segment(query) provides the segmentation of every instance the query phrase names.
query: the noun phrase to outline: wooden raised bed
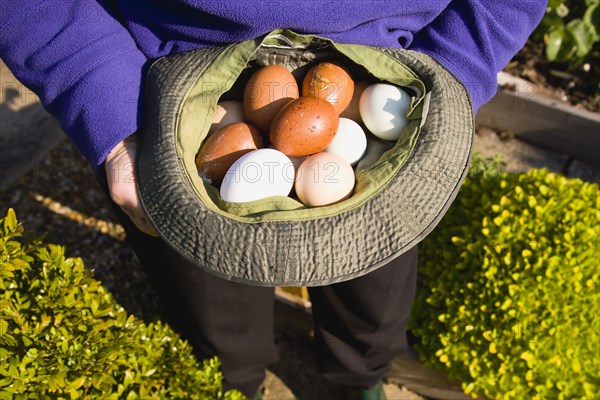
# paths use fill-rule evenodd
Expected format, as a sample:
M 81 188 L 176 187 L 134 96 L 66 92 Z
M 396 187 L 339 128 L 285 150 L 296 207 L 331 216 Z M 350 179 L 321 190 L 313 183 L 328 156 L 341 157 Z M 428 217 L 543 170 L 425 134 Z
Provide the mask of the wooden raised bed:
M 4 190 L 36 164 L 40 160 L 65 137 L 59 125 L 58 121 L 45 111 L 36 95 L 16 79 L 4 63 L 0 59 L 0 190 Z
M 476 118 L 478 124 L 502 131 L 511 131 L 520 139 L 550 150 L 568 155 L 596 166 L 600 166 L 600 114 L 577 108 L 571 105 L 537 94 L 541 91 L 532 83 L 502 72 L 498 76 L 498 93 L 492 100 L 480 108 Z

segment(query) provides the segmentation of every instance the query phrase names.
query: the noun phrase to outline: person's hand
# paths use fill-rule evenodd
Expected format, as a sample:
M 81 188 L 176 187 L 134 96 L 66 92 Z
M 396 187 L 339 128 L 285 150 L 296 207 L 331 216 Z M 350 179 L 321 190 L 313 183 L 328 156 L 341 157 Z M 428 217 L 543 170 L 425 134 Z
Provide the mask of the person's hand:
M 136 184 L 135 169 L 135 161 L 137 149 L 137 134 L 133 134 L 115 146 L 107 156 L 105 162 L 105 167 L 110 195 L 112 199 L 131 219 L 138 229 L 149 235 L 158 236 L 157 232 L 150 223 L 141 206 Z

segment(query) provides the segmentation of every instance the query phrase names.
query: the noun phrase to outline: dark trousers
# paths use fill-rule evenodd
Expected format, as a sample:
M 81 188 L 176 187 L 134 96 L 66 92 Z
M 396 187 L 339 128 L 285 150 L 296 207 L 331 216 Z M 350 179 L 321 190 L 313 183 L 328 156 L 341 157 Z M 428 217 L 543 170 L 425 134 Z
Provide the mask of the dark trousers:
M 225 389 L 235 388 L 252 398 L 265 376 L 265 368 L 277 361 L 278 356 L 273 337 L 273 324 L 274 289 L 241 284 L 219 278 L 203 271 L 182 257 L 159 238 L 153 238 L 139 231 L 123 211 L 113 203 L 115 211 L 127 234 L 127 238 L 158 294 L 167 314 L 167 319 L 171 326 L 189 341 L 200 358 L 216 356 L 221 358 Z M 345 282 L 326 286 L 309 288 L 315 327 L 315 347 L 317 360 L 325 378 L 337 384 L 370 387 L 385 376 L 393 359 L 407 348 L 405 328 L 415 294 L 417 265 L 417 248 L 415 247 L 390 263 L 364 276 Z M 98 178 L 104 190 L 108 194 L 105 174 L 100 174 Z

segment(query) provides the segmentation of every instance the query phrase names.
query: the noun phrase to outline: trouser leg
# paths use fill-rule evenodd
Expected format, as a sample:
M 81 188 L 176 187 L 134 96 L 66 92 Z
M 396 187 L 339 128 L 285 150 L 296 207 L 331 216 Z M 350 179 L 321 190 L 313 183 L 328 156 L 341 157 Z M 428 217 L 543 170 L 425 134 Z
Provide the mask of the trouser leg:
M 278 357 L 273 338 L 273 320 L 274 288 L 245 285 L 225 280 L 205 272 L 181 256 L 161 239 L 152 237 L 139 231 L 124 212 L 111 201 L 113 208 L 125 230 L 127 237 L 158 296 L 166 312 L 167 322 L 191 344 L 199 358 L 219 357 L 222 364 L 225 390 L 235 388 L 241 391 L 248 397 L 252 397 L 264 379 L 266 366 L 277 361 Z M 108 196 L 105 175 L 101 174 L 97 177 L 103 189 Z
M 385 376 L 391 365 L 392 360 L 407 349 L 406 328 L 416 289 L 417 257 L 416 247 L 388 264 L 366 275 L 349 281 L 327 286 L 309 288 L 315 326 L 315 347 L 317 360 L 325 378 L 335 383 L 354 386 L 371 387 Z
M 278 360 L 278 355 L 274 344 L 273 325 L 274 289 L 240 284 L 222 279 L 203 271 L 189 263 L 174 252 L 169 252 L 168 262 L 176 276 L 176 285 L 182 294 L 184 302 L 173 311 L 181 318 L 187 318 L 185 330 L 188 332 L 186 336 L 202 358 L 218 355 L 222 364 L 225 389 L 235 388 L 252 398 L 265 377 L 265 368 Z

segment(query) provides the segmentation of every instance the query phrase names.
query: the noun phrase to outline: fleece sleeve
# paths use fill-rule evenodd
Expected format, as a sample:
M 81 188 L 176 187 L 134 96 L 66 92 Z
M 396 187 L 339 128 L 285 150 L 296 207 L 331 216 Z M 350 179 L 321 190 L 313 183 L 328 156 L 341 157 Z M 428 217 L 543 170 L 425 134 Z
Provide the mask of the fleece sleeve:
M 137 48 L 130 34 L 97 0 L 47 0 L 37 1 L 1 0 L 0 5 L 0 57 L 19 80 L 39 96 L 44 107 L 59 120 L 63 129 L 86 158 L 96 167 L 102 163 L 108 153 L 117 143 L 137 130 L 140 124 L 140 91 L 143 67 L 147 59 Z
M 544 14 L 547 0 L 453 0 L 445 10 L 430 24 L 416 34 L 410 48 L 430 55 L 448 69 L 464 84 L 471 96 L 475 111 L 481 105 L 493 97 L 496 92 L 496 76 L 525 43 L 528 37 L 539 23 Z

